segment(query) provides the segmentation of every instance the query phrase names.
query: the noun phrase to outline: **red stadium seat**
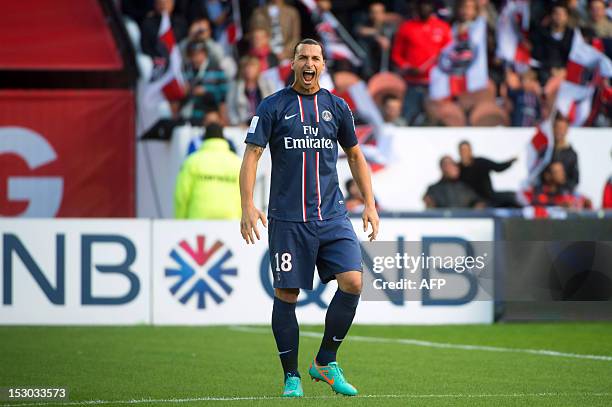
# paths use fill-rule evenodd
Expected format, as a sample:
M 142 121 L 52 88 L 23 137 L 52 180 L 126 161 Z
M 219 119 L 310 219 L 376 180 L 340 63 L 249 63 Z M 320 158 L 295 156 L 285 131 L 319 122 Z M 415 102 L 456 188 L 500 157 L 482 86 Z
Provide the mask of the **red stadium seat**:
M 509 114 L 502 108 L 493 103 L 487 102 L 483 102 L 476 105 L 471 112 L 469 116 L 469 121 L 471 126 L 481 127 L 492 126 L 509 126 Z
M 404 80 L 397 74 L 389 72 L 381 72 L 371 77 L 368 83 L 368 89 L 370 94 L 378 105 L 382 105 L 382 98 L 386 95 L 391 94 L 396 96 L 403 100 L 407 86 Z

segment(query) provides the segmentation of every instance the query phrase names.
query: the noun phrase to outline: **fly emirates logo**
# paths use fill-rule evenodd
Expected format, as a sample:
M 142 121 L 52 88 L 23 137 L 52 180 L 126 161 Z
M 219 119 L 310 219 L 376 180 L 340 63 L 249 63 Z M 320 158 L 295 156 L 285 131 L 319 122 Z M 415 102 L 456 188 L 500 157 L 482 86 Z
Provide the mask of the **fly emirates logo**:
M 303 133 L 305 136 L 305 138 L 300 138 L 284 137 L 284 143 L 285 149 L 333 149 L 333 142 L 331 139 L 317 138 L 319 129 L 314 127 L 310 126 L 303 125 Z

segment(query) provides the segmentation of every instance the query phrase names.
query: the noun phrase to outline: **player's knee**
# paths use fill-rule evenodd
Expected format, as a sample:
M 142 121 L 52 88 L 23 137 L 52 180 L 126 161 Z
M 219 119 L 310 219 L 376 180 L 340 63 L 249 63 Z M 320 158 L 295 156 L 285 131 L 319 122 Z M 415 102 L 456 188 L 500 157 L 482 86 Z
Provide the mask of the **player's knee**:
M 281 300 L 285 302 L 292 303 L 296 303 L 298 298 L 299 293 L 299 289 L 292 289 L 276 288 L 275 291 L 275 296 Z
M 362 290 L 362 282 L 361 275 L 356 275 L 350 278 L 342 279 L 342 281 L 339 280 L 339 288 L 343 291 L 347 293 L 356 295 L 360 295 Z

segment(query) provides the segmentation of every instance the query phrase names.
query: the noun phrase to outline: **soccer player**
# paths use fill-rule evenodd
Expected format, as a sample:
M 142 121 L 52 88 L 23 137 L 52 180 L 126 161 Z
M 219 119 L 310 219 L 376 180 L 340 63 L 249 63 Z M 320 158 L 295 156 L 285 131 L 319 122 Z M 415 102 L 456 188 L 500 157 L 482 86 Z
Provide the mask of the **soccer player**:
M 277 92 L 261 102 L 247 132 L 245 149 L 240 176 L 242 213 L 241 233 L 248 245 L 261 237 L 257 227 L 258 219 L 267 228 L 267 218 L 252 202 L 258 161 L 266 145 L 270 145 L 272 168 L 269 208 L 269 246 L 275 293 L 272 315 L 272 328 L 284 373 L 285 386 L 283 397 L 301 397 L 303 393 L 298 366 L 299 328 L 295 312 L 299 289 L 312 290 L 315 264 L 323 284 L 336 278 L 338 288 L 327 310 L 324 335 L 319 351 L 309 368 L 309 374 L 314 380 L 327 382 L 335 392 L 351 396 L 357 394 L 357 390 L 347 382 L 336 360 L 336 353 L 351 326 L 359 299 L 362 285 L 360 246 L 348 216 L 338 183 L 336 167 L 339 143 L 345 151 L 352 174 L 365 199 L 365 205 L 362 217 L 365 232 L 371 226 L 370 240 L 375 240 L 378 230 L 379 220 L 375 205 L 368 167 L 357 141 L 352 114 L 345 101 L 319 86 L 319 78 L 325 68 L 323 46 L 313 39 L 304 39 L 295 46 L 291 66 L 295 76 L 293 85 Z

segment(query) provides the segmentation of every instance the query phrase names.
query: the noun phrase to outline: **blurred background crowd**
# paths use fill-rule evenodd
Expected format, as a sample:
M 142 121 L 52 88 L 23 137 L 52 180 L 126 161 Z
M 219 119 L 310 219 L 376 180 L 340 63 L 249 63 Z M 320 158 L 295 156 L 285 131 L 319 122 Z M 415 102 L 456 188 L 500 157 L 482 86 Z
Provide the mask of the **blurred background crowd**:
M 172 31 L 181 55 L 181 69 L 186 91 L 181 97 L 170 98 L 172 116 L 200 122 L 206 113 L 214 111 L 226 125 L 246 125 L 262 99 L 277 89 L 279 80 L 284 84 L 292 82 L 287 62 L 291 58 L 294 44 L 302 37 L 315 37 L 326 45 L 327 68 L 336 90 L 340 92 L 358 81 L 364 81 L 386 122 L 398 125 L 477 126 L 533 126 L 551 113 L 559 88 L 565 77 L 576 28 L 586 42 L 608 56 L 612 55 L 612 6 L 603 0 L 538 1 L 442 0 L 331 1 L 327 0 L 124 0 L 121 5 L 131 36 L 140 55 L 139 63 L 144 78 L 156 78 L 166 67 L 170 52 L 160 37 L 162 14 L 169 14 Z M 611 88 L 606 79 L 588 77 L 597 84 L 587 116 L 580 119 L 580 125 L 609 126 Z M 436 84 L 442 75 L 451 77 L 447 86 Z
M 385 153 L 380 146 L 384 128 L 414 126 L 460 127 L 505 126 L 533 128 L 534 163 L 529 162 L 529 182 L 517 191 L 494 191 L 490 173 L 506 171 L 518 158 L 510 157 L 503 163 L 472 155 L 472 146 L 466 139 L 458 144 L 458 162 L 440 150 L 440 179 L 425 190 L 421 200 L 427 208 L 482 208 L 559 207 L 575 210 L 612 207 L 612 185 L 609 179 L 604 188 L 603 201 L 595 204 L 576 190 L 579 182 L 578 155 L 567 140 L 570 127 L 607 127 L 611 126 L 612 77 L 612 2 L 601 0 L 536 1 L 522 0 L 392 0 L 363 2 L 356 0 L 123 0 L 120 5 L 127 31 L 134 47 L 139 71 L 139 135 L 147 132 L 161 118 L 175 125 L 186 123 L 196 126 L 247 126 L 262 99 L 293 82 L 290 64 L 295 44 L 306 36 L 322 41 L 327 65 L 320 84 L 345 99 L 354 112 L 359 140 L 369 145 L 365 155 L 374 170 L 385 166 Z M 361 208 L 360 195 L 349 179 L 345 185 L 348 208 L 356 212 Z M 183 209 L 190 204 L 176 199 L 191 195 L 184 189 L 175 195 L 175 206 Z M 206 136 L 198 160 L 205 164 L 207 154 L 220 154 L 206 149 Z M 188 170 L 179 174 L 178 185 L 190 184 Z M 232 192 L 224 192 L 238 199 L 237 181 Z

